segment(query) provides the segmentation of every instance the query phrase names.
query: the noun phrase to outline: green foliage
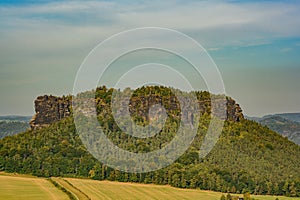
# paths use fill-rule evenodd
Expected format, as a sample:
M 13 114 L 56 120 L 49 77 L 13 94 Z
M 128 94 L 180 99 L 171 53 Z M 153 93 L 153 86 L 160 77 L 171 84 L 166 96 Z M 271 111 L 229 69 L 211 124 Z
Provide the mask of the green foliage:
M 198 154 L 210 121 L 209 108 L 202 111 L 198 133 L 190 147 L 176 162 L 165 168 L 154 172 L 144 173 L 126 173 L 107 167 L 95 159 L 87 152 L 75 130 L 75 126 L 71 117 L 66 118 L 43 129 L 35 131 L 28 131 L 17 135 L 4 138 L 0 141 L 0 171 L 24 173 L 47 177 L 54 176 L 87 177 L 98 180 L 109 180 L 125 182 L 132 182 L 164 184 L 182 188 L 195 188 L 219 191 L 225 193 L 229 192 L 234 193 L 268 194 L 294 196 L 300 196 L 300 147 L 265 127 L 255 122 L 247 120 L 241 120 L 240 122 L 226 121 L 223 130 L 221 137 L 211 152 L 204 158 L 200 160 Z M 98 117 L 101 127 L 112 142 L 121 148 L 134 152 L 146 152 L 158 149 L 172 140 L 177 130 L 179 124 L 177 107 L 169 111 L 167 120 L 162 131 L 156 135 L 145 139 L 132 137 L 122 131 L 116 124 L 111 113 L 110 100 L 113 90 L 102 87 L 96 91 Z M 171 91 L 165 91 L 164 88 L 143 88 L 149 92 L 158 95 L 162 93 L 172 95 Z M 209 100 L 209 93 L 198 92 L 197 97 L 201 100 Z M 133 118 L 137 120 L 141 117 L 140 124 L 144 125 L 148 123 L 147 118 L 134 114 Z M 137 90 L 132 98 L 136 98 L 141 95 L 147 95 L 146 91 Z M 170 96 L 164 99 L 166 106 L 170 105 Z M 143 109 L 143 104 L 139 103 L 135 109 Z M 82 96 L 90 96 L 86 92 Z
M 221 200 L 226 200 L 226 198 L 224 194 L 223 194 L 220 199 Z
M 232 198 L 232 196 L 228 193 L 226 196 L 226 200 L 231 200 Z

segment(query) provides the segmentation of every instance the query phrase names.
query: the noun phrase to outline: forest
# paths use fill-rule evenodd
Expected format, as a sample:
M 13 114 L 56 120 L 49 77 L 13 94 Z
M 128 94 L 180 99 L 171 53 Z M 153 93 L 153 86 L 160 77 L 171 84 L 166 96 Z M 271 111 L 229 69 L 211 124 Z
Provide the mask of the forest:
M 78 134 L 72 117 L 68 117 L 45 128 L 38 130 L 31 130 L 12 136 L 8 136 L 0 140 L 0 171 L 15 172 L 45 177 L 57 176 L 66 177 L 83 177 L 98 180 L 107 180 L 125 182 L 154 183 L 182 188 L 195 188 L 218 191 L 226 193 L 273 194 L 271 195 L 300 196 L 300 147 L 287 139 L 254 121 L 243 119 L 238 121 L 226 120 L 220 138 L 212 150 L 206 157 L 199 159 L 200 147 L 212 117 L 210 113 L 209 102 L 207 107 L 200 117 L 196 136 L 186 152 L 182 155 L 171 165 L 156 171 L 144 173 L 127 173 L 108 167 L 97 160 L 90 154 L 82 143 Z M 99 87 L 95 92 L 95 97 L 97 104 L 97 114 L 100 125 L 109 139 L 119 147 L 134 152 L 149 152 L 161 147 L 172 140 L 180 122 L 177 118 L 181 111 L 175 106 L 167 112 L 168 116 L 163 129 L 153 137 L 145 138 L 138 138 L 125 134 L 117 125 L 112 115 L 110 101 L 113 90 L 105 87 Z M 155 95 L 163 95 L 165 108 L 169 105 L 172 94 L 168 88 L 158 87 L 145 87 L 135 92 L 132 98 L 144 97 L 150 94 L 149 90 L 155 91 Z M 149 123 L 145 116 L 139 116 L 138 109 L 144 109 L 143 104 L 139 103 L 131 112 L 133 118 L 137 123 L 144 125 Z M 198 99 L 209 99 L 209 92 L 196 92 Z

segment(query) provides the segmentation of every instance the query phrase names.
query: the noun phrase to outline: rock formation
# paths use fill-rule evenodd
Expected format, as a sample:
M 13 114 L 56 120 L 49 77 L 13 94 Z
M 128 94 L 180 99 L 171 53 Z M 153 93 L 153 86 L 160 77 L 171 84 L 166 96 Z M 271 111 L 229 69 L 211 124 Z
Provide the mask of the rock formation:
M 70 116 L 71 112 L 71 102 L 70 97 L 58 97 L 45 95 L 43 96 L 38 96 L 34 103 L 35 105 L 35 111 L 36 113 L 32 118 L 29 123 L 31 127 L 31 129 L 35 130 L 38 129 L 45 127 L 54 122 L 61 120 L 62 118 Z
M 39 96 L 35 101 L 35 110 L 36 114 L 31 118 L 30 125 L 33 130 L 39 129 L 45 127 L 54 122 L 61 120 L 62 118 L 70 116 L 72 112 L 72 104 L 70 96 L 65 97 L 61 97 L 49 96 L 45 95 L 43 96 Z M 131 97 L 129 105 L 129 111 L 131 115 L 137 115 L 145 120 L 148 120 L 149 106 L 156 104 L 167 104 L 167 112 L 172 113 L 172 109 L 175 110 L 179 108 L 178 102 L 174 96 L 167 97 L 167 103 L 161 96 L 153 95 L 146 95 L 148 96 Z M 226 104 L 227 108 L 226 115 L 226 120 L 239 121 L 244 118 L 242 111 L 239 105 L 230 97 L 226 97 Z M 210 99 L 200 99 L 199 102 L 199 108 L 202 115 L 204 112 L 211 113 L 211 103 Z M 106 107 L 110 105 L 106 104 L 104 99 L 97 98 L 96 103 L 101 105 L 97 107 Z M 189 118 L 189 119 L 193 118 L 193 108 L 189 108 L 192 112 L 187 112 L 184 117 Z M 218 99 L 216 99 L 217 103 L 215 105 L 217 110 L 220 109 L 220 103 Z M 82 103 L 86 105 L 91 99 L 85 98 L 87 99 L 83 99 Z M 89 113 L 90 109 L 85 111 L 81 111 L 84 112 Z M 118 111 L 122 113 L 122 110 Z

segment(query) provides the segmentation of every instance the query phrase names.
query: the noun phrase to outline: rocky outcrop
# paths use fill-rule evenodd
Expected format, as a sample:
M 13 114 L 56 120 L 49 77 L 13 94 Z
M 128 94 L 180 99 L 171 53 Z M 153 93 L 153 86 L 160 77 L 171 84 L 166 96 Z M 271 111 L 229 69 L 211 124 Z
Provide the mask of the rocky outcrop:
M 176 97 L 172 96 L 165 98 L 161 96 L 157 95 L 148 95 L 150 96 L 135 97 L 130 99 L 129 110 L 131 115 L 137 115 L 147 121 L 149 116 L 149 109 L 152 105 L 157 104 L 163 105 L 167 109 L 168 115 L 173 115 L 176 119 L 176 111 L 180 110 L 180 105 Z M 211 111 L 212 107 L 211 99 L 198 99 L 198 104 L 201 115 L 205 113 L 212 113 L 216 116 L 224 120 L 239 121 L 244 118 L 242 111 L 239 105 L 233 99 L 229 97 L 223 98 L 219 98 L 215 97 L 217 98 L 213 98 L 214 102 L 214 112 Z M 182 106 L 186 112 L 184 113 L 179 113 L 184 115 L 183 117 L 188 121 L 192 121 L 195 108 L 188 103 L 188 99 L 185 99 Z M 156 112 L 162 112 L 160 109 Z M 227 112 L 225 110 L 227 106 Z M 224 105 L 224 100 L 226 102 Z M 223 106 L 226 104 L 226 107 Z
M 235 102 L 236 101 L 229 97 L 227 97 L 227 104 L 226 102 L 227 108 L 227 120 L 236 121 L 241 121 L 239 120 L 244 119 L 244 116 L 241 108 L 240 105 Z
M 30 125 L 33 130 L 39 129 L 45 127 L 54 122 L 61 120 L 62 118 L 70 116 L 72 112 L 71 104 L 72 104 L 70 96 L 66 97 L 61 97 L 49 96 L 45 95 L 43 96 L 39 96 L 35 101 L 35 114 L 30 122 Z M 180 107 L 176 97 L 172 96 L 165 98 L 158 95 L 148 95 L 144 96 L 132 97 L 129 102 L 129 111 L 132 116 L 139 116 L 145 120 L 149 120 L 149 108 L 153 105 L 158 104 L 162 104 L 166 109 L 169 115 L 175 116 L 177 112 Z M 226 104 L 227 108 L 226 115 L 226 120 L 239 121 L 244 118 L 242 111 L 239 105 L 230 97 L 226 97 Z M 206 113 L 211 113 L 211 103 L 210 99 L 199 99 L 198 101 L 201 114 Z M 105 99 L 97 98 L 96 102 L 101 111 L 105 109 L 105 112 L 110 109 L 110 105 L 106 103 Z M 94 100 L 87 98 L 83 98 L 81 103 L 84 105 L 93 105 Z M 222 109 L 222 104 L 221 99 L 216 98 L 215 101 L 218 101 L 214 104 L 217 111 Z M 184 114 L 184 118 L 193 119 L 193 108 L 187 108 L 191 111 Z M 87 109 L 82 111 L 83 114 L 87 113 L 87 116 L 92 110 Z M 123 112 L 121 108 L 118 112 Z M 163 110 L 158 110 L 159 113 Z M 174 115 L 171 113 L 175 113 Z
M 56 122 L 62 119 L 71 115 L 71 98 L 69 97 L 58 97 L 45 95 L 43 96 L 38 96 L 34 103 L 35 105 L 35 111 L 36 113 L 32 118 L 29 123 L 31 127 L 31 129 L 35 130 L 38 129 L 45 127 L 54 122 Z

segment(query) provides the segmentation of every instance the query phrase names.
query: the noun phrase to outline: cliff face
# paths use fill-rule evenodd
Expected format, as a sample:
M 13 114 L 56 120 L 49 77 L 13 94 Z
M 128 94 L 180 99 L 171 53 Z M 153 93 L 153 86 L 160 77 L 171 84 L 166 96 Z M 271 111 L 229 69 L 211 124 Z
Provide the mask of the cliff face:
M 36 114 L 31 118 L 30 125 L 33 130 L 39 129 L 47 126 L 62 119 L 62 118 L 70 116 L 72 108 L 71 109 L 72 104 L 70 96 L 68 97 L 61 97 L 49 96 L 45 95 L 43 96 L 39 96 L 35 101 L 35 110 Z M 129 110 L 132 115 L 136 114 L 146 120 L 148 120 L 149 107 L 157 103 L 161 104 L 163 102 L 162 98 L 154 95 L 134 97 L 130 100 L 129 106 Z M 239 121 L 244 118 L 242 110 L 238 104 L 231 98 L 227 96 L 226 101 L 227 109 L 226 120 Z M 199 100 L 199 106 L 201 114 L 206 113 L 204 112 L 210 113 L 211 102 L 208 100 L 202 99 L 204 100 Z M 179 107 L 178 103 L 173 97 L 169 97 L 169 106 L 166 111 L 171 111 Z M 98 98 L 96 101 L 99 107 L 111 107 L 102 99 Z M 188 115 L 183 117 L 192 118 L 192 110 L 190 113 L 185 113 Z M 89 102 L 89 99 L 85 100 Z M 217 105 L 217 109 L 219 109 Z M 89 112 L 88 110 L 85 112 Z
M 241 108 L 240 105 L 235 102 L 236 101 L 229 97 L 227 99 L 227 120 L 237 121 L 241 121 L 239 120 L 244 119 L 244 116 Z
M 150 95 L 148 96 L 134 97 L 130 99 L 129 104 L 129 111 L 133 116 L 135 112 L 139 117 L 141 117 L 145 120 L 149 120 L 149 109 L 152 105 L 157 104 L 164 105 L 167 110 L 168 114 L 176 118 L 173 114 L 180 109 L 180 105 L 176 97 L 172 96 L 165 98 L 158 95 Z M 226 113 L 225 120 L 238 121 L 244 118 L 242 110 L 238 104 L 231 98 L 227 96 L 226 101 L 227 110 Z M 198 104 L 201 115 L 205 113 L 211 113 L 212 105 L 210 99 L 202 99 L 198 99 Z M 224 119 L 224 116 L 222 116 L 222 111 L 224 111 L 224 103 L 223 105 L 224 100 L 220 98 L 220 99 L 216 98 L 214 101 L 214 115 Z M 182 106 L 186 112 L 182 114 L 184 114 L 183 118 L 189 120 L 187 121 L 192 121 L 195 108 L 187 104 L 188 100 L 187 99 L 183 101 L 184 105 Z M 159 109 L 157 112 L 161 113 L 163 111 Z M 122 113 L 123 110 L 118 111 Z
M 47 126 L 52 123 L 60 120 L 65 117 L 67 117 L 71 115 L 71 101 L 69 97 L 58 97 L 45 95 L 43 96 L 38 96 L 34 103 L 35 105 L 35 110 L 36 114 L 34 115 L 29 123 L 30 125 L 33 130 L 42 128 Z

